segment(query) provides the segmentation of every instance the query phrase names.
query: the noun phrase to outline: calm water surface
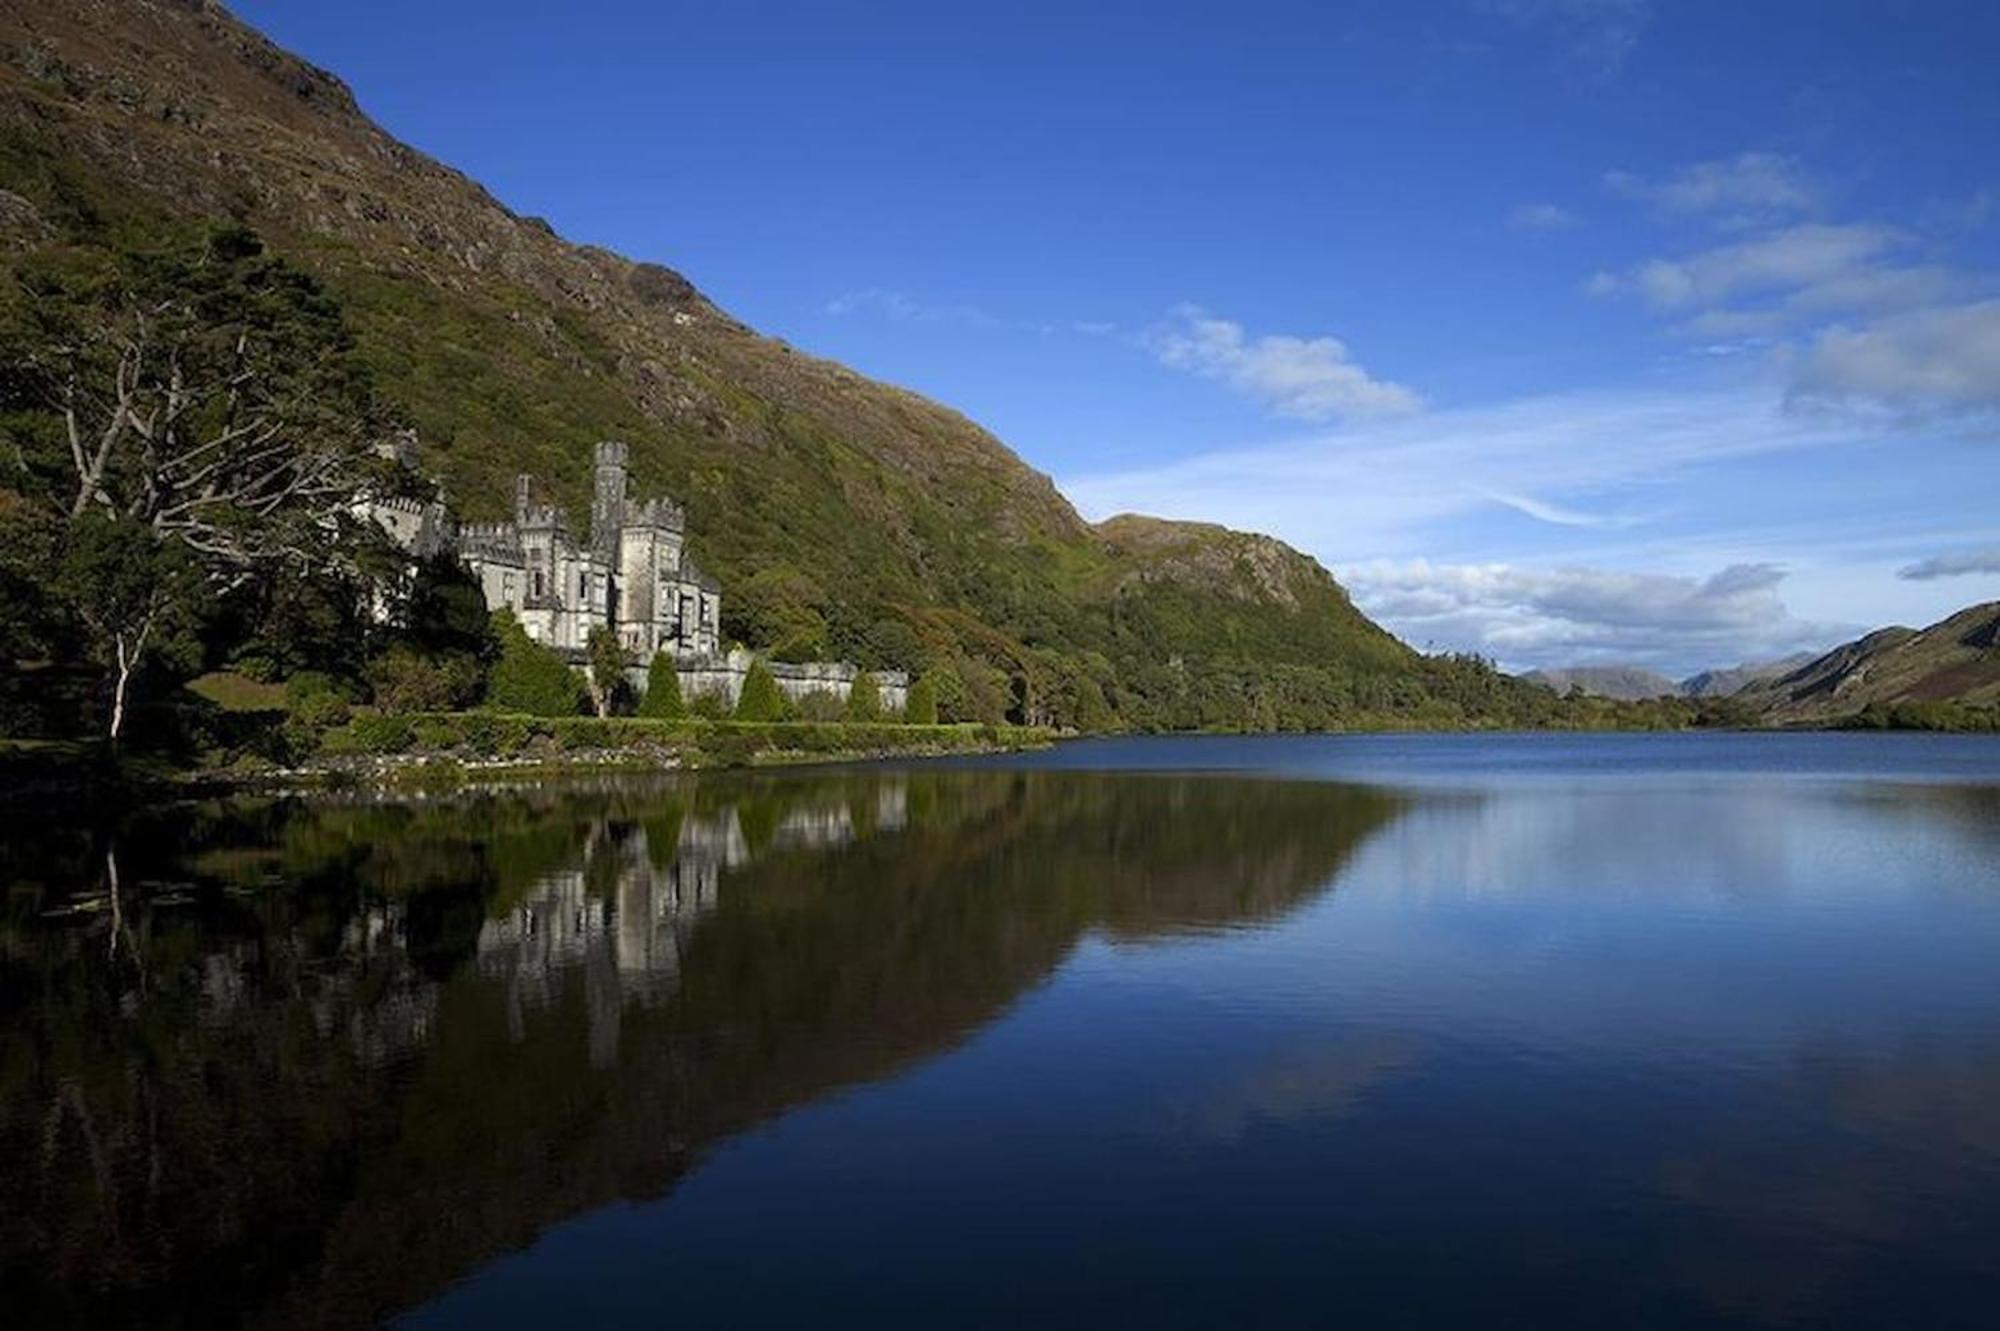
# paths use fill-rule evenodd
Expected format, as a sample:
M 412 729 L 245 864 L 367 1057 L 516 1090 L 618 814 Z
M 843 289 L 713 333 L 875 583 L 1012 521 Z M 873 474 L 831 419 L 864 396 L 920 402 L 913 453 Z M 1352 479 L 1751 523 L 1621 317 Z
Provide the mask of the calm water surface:
M 0 837 L 0 1320 L 9 1325 L 504 1326 L 1992 1326 L 2000 1283 L 2000 742 L 1975 737 L 1727 736 L 1216 739 L 1104 742 L 992 762 L 371 799 L 257 800 L 178 808 L 96 827 L 14 822 Z

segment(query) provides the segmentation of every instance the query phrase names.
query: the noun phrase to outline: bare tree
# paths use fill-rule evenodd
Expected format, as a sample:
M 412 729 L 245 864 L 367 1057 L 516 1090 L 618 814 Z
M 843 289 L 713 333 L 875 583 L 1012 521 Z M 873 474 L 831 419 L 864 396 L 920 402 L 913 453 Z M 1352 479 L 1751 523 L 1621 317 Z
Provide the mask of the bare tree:
M 310 281 L 264 254 L 253 238 L 234 231 L 214 233 L 189 251 L 137 256 L 109 281 L 80 291 L 73 286 L 43 292 L 42 340 L 29 354 L 42 401 L 60 416 L 70 476 L 59 492 L 71 520 L 93 510 L 138 523 L 196 553 L 212 586 L 235 586 L 249 572 L 276 559 L 309 563 L 329 550 L 328 534 L 348 517 L 368 466 L 367 442 L 378 423 L 352 360 L 337 309 Z
M 226 228 L 161 250 L 125 252 L 98 264 L 53 261 L 22 276 L 28 318 L 6 396 L 59 422 L 47 446 L 20 464 L 81 553 L 66 561 L 71 600 L 114 681 L 108 733 L 115 740 L 123 728 L 129 683 L 142 661 L 158 650 L 170 622 L 187 619 L 191 599 L 212 601 L 256 577 L 282 570 L 297 576 L 348 565 L 360 526 L 352 516 L 375 468 L 369 447 L 382 425 L 335 303 L 308 277 L 267 254 L 250 233 Z M 162 575 L 159 586 L 137 585 L 109 551 Z

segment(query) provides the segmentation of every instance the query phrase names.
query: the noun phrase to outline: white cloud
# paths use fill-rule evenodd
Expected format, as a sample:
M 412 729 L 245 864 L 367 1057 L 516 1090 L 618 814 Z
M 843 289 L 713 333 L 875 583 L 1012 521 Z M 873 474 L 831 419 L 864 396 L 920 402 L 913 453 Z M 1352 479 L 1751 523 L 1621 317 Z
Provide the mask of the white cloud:
M 1924 581 L 1963 576 L 1985 574 L 2000 574 L 2000 547 L 1945 554 L 1929 558 L 1906 566 L 1897 570 L 1897 576 L 1905 580 Z
M 1608 171 L 1603 178 L 1605 187 L 1622 196 L 1646 201 L 1671 214 L 1705 217 L 1724 226 L 1742 226 L 1810 212 L 1819 204 L 1819 192 L 1796 159 L 1766 152 L 1743 152 L 1733 157 L 1691 164 L 1657 181 L 1626 171 Z
M 1811 309 L 1838 303 L 1843 290 L 1855 299 L 1890 293 L 1869 290 L 1864 279 L 1878 274 L 1869 267 L 1882 255 L 1906 243 L 1906 238 L 1894 228 L 1871 225 L 1833 225 L 1809 223 L 1778 230 L 1753 240 L 1717 247 L 1675 259 L 1655 258 L 1640 263 L 1622 277 L 1600 274 L 1592 279 L 1592 294 L 1636 293 L 1654 308 L 1668 313 L 1706 309 L 1734 298 L 1806 293 Z
M 1480 7 L 1525 27 L 1542 28 L 1558 35 L 1567 58 L 1587 74 L 1602 81 L 1615 77 L 1635 48 L 1650 18 L 1649 0 L 1482 0 Z
M 1211 315 L 1197 306 L 1184 305 L 1175 310 L 1173 322 L 1149 330 L 1143 342 L 1164 365 L 1225 383 L 1278 416 L 1313 422 L 1407 414 L 1422 407 L 1418 395 L 1403 385 L 1375 378 L 1352 359 L 1345 344 L 1331 336 L 1308 338 L 1285 335 L 1249 336 L 1241 324 Z
M 1858 328 L 1838 326 L 1824 330 L 1813 340 L 1799 371 L 1793 393 L 1802 401 L 1877 405 L 1897 411 L 2000 411 L 2000 299 L 1963 305 L 1910 311 Z
M 1434 648 L 1477 651 L 1513 668 L 1611 662 L 1653 666 L 1675 674 L 1707 663 L 1774 657 L 1839 640 L 1847 627 L 1810 624 L 1792 615 L 1777 592 L 1785 572 L 1770 564 L 1734 564 L 1702 579 L 1654 573 L 1584 568 L 1532 568 L 1509 564 L 1438 564 L 1417 558 L 1406 562 L 1378 561 L 1339 570 L 1359 606 L 1410 642 Z
M 1524 232 L 1545 232 L 1566 230 L 1579 224 L 1580 219 L 1571 211 L 1553 203 L 1528 203 L 1514 206 L 1508 214 L 1508 224 L 1511 229 Z

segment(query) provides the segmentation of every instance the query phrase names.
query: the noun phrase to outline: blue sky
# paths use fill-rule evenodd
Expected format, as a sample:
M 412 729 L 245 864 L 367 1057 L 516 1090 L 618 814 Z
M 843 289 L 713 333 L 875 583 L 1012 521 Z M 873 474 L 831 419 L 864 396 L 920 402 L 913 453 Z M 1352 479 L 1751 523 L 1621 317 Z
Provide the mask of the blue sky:
M 710 4 L 238 0 L 238 13 L 347 80 L 380 123 L 573 238 L 670 265 L 759 329 L 961 408 L 1054 478 L 1091 518 L 1131 509 L 1273 532 L 1323 559 L 1371 612 L 1419 646 L 1481 650 L 1511 666 L 1630 660 L 1678 672 L 1816 647 L 1885 622 L 1926 623 L 2000 589 L 2000 6 L 1976 4 L 1478 0 L 1343 4 Z

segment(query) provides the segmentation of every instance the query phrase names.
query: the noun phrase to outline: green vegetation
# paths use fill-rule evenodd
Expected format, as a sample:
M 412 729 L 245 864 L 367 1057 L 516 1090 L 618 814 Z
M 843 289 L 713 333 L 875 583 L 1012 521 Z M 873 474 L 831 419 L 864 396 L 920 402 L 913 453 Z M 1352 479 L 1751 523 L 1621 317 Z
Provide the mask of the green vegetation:
M 648 668 L 646 692 L 637 710 L 641 717 L 653 719 L 677 719 L 687 714 L 681 691 L 678 672 L 672 657 L 663 652 L 656 652 Z
M 601 718 L 629 710 L 629 687 L 624 673 L 630 658 L 612 628 L 600 625 L 592 628 L 588 636 L 585 678 L 592 706 L 597 716 Z
M 562 762 L 581 754 L 631 757 L 656 766 L 741 766 L 797 754 L 830 757 L 982 751 L 1036 747 L 1052 741 L 1051 732 L 1037 728 L 1001 726 L 912 726 L 900 724 L 716 721 L 688 718 L 670 721 L 639 717 L 534 716 L 489 712 L 358 715 L 318 737 L 318 753 L 330 756 L 412 756 Z
M 1954 733 L 2000 733 L 2000 706 L 1984 706 L 1944 701 L 1937 702 L 1872 703 L 1840 722 L 1841 729 L 1909 730 Z
M 577 673 L 553 650 L 533 640 L 512 613 L 504 610 L 495 612 L 492 622 L 500 644 L 500 655 L 493 668 L 487 691 L 487 701 L 494 710 L 546 717 L 573 716 L 583 708 L 583 685 Z
M 935 725 L 938 720 L 937 686 L 934 678 L 927 673 L 913 681 L 909 688 L 905 710 L 905 722 L 914 725 Z
M 734 713 L 735 719 L 743 722 L 766 723 L 784 720 L 789 710 L 787 701 L 768 665 L 761 657 L 753 660 L 747 672 Z
M 851 683 L 849 695 L 845 707 L 845 719 L 853 723 L 868 724 L 880 721 L 884 715 L 879 683 L 874 673 L 865 670 L 858 673 Z

